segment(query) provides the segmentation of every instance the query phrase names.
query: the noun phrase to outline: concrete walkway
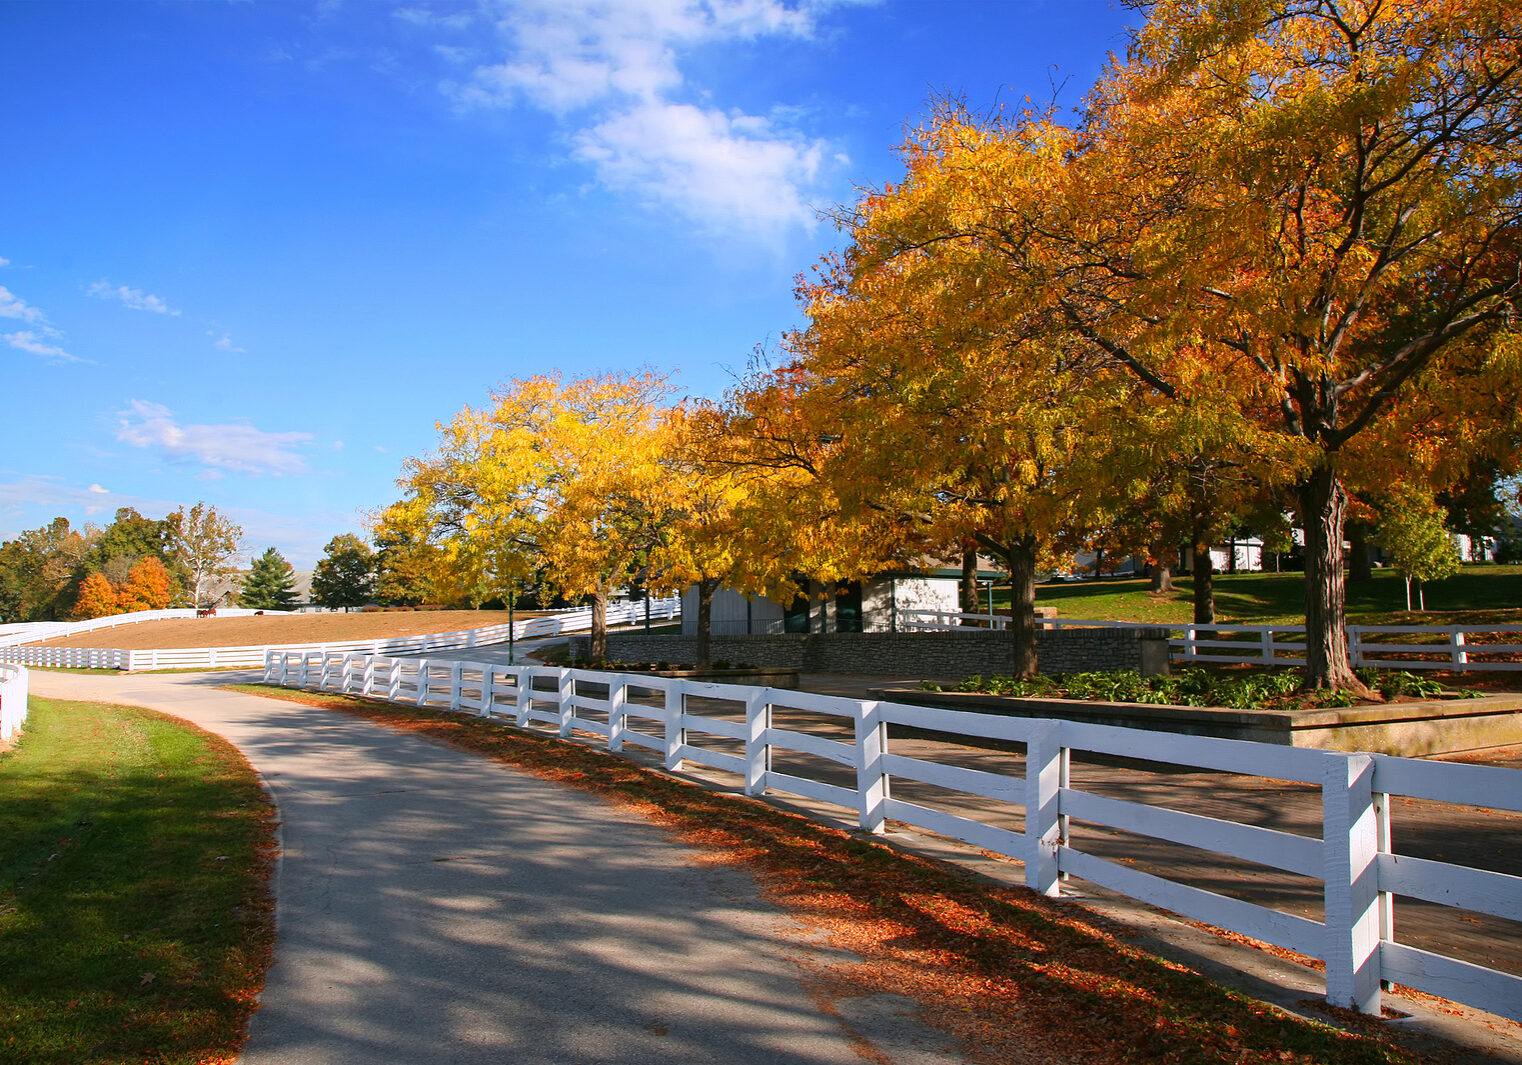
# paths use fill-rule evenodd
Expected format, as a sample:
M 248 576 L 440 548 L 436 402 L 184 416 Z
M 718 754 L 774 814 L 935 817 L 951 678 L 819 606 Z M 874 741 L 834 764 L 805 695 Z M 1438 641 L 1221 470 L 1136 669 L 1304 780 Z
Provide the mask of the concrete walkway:
M 38 696 L 134 704 L 171 713 L 227 738 L 240 748 L 273 790 L 282 824 L 275 962 L 242 1061 L 247 1065 L 419 1065 L 423 1063 L 766 1063 L 776 1065 L 872 1060 L 927 1065 L 964 1061 L 949 1038 L 918 1023 L 904 1001 L 830 1003 L 828 1012 L 804 985 L 799 961 L 815 954 L 783 915 L 758 899 L 754 881 L 734 869 L 704 864 L 649 824 L 595 799 L 461 752 L 335 713 L 215 689 L 238 675 L 93 676 L 34 671 L 31 690 Z

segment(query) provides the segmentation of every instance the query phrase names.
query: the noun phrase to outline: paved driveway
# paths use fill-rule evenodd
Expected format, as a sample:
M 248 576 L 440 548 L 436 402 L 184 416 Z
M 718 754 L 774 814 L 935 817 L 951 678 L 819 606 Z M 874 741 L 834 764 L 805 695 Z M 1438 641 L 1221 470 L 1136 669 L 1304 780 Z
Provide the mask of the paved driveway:
M 331 712 L 216 689 L 229 675 L 93 676 L 33 672 L 36 696 L 132 703 L 175 714 L 232 740 L 264 776 L 280 807 L 283 857 L 277 879 L 279 925 L 274 966 L 242 1060 L 248 1065 L 419 1065 L 423 1063 L 751 1063 L 819 1065 L 865 1059 L 931 1065 L 964 1060 L 947 1038 L 918 1024 L 900 999 L 836 1003 L 828 1013 L 803 985 L 798 961 L 811 952 L 785 917 L 760 900 L 749 876 L 703 863 L 657 829 L 596 799 L 452 749 Z

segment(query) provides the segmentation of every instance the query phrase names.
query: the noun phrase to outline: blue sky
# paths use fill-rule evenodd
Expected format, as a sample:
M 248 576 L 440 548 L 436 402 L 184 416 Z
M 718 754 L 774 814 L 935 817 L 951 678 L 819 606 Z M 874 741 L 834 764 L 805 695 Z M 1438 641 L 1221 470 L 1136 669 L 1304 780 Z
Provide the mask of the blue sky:
M 0 541 L 53 518 L 106 524 L 122 505 L 154 517 L 203 499 L 243 525 L 250 549 L 276 545 L 298 568 L 312 565 L 331 536 L 361 529 L 364 513 L 394 500 L 401 461 L 433 446 L 436 425 L 512 378 L 557 369 L 571 376 L 648 366 L 671 374 L 686 394 L 719 395 L 753 352 L 798 323 L 792 280 L 842 240 L 820 214 L 902 174 L 894 149 L 937 94 L 962 95 L 975 110 L 1032 99 L 1074 107 L 1139 15 L 1107 0 L 481 0 L 472 3 L 366 0 L 247 2 L 0 0 L 0 133 L 8 159 L 0 174 Z

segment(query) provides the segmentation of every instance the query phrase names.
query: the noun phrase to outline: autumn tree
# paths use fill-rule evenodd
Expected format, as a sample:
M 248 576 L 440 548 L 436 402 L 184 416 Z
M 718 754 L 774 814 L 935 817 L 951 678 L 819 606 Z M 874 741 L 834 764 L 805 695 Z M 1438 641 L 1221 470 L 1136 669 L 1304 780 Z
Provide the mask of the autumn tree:
M 798 288 L 810 324 L 787 339 L 792 371 L 806 382 L 799 395 L 832 443 L 816 466 L 850 516 L 891 518 L 902 555 L 963 556 L 971 545 L 1001 560 L 1012 577 L 1012 671 L 1023 676 L 1036 671 L 1035 573 L 1072 556 L 1090 528 L 1104 525 L 1149 472 L 1147 449 L 1123 448 L 1116 429 L 1137 422 L 1131 410 L 1140 390 L 1109 356 L 1066 328 L 1011 269 L 997 238 L 1006 195 L 1042 200 L 1031 173 L 1039 173 L 1046 156 L 1037 145 L 999 154 L 985 149 L 1006 146 L 975 127 L 940 120 L 904 147 L 906 174 L 897 185 L 867 195 L 839 220 L 852 240 Z
M 72 617 L 80 620 L 97 618 L 112 615 L 120 612 L 116 590 L 105 576 L 97 571 L 86 575 L 80 583 L 73 608 Z
M 202 606 L 204 590 L 209 580 L 235 572 L 235 562 L 242 549 L 242 528 L 217 512 L 214 507 L 199 502 L 188 510 L 182 506 L 165 517 L 166 538 L 176 562 L 188 575 L 192 605 Z
M 1212 411 L 1242 451 L 1275 456 L 1259 480 L 1293 483 L 1306 542 L 1308 685 L 1357 687 L 1345 655 L 1342 538 L 1350 496 L 1341 458 L 1351 443 L 1378 428 L 1403 390 L 1434 374 L 1441 355 L 1461 346 L 1473 359 L 1447 361 L 1445 374 L 1473 374 L 1477 359 L 1510 347 L 1509 318 L 1517 283 L 1519 10 L 1503 0 L 1414 0 L 1401 4 L 1340 0 L 1253 0 L 1228 6 L 1204 0 L 1155 2 L 1129 56 L 1096 85 L 1083 125 L 1069 130 L 1039 114 L 983 122 L 945 108 L 918 145 L 959 176 L 966 201 L 981 204 L 938 238 L 973 239 L 1001 259 L 1012 311 L 1079 337 L 1136 380 L 1147 403 Z
M 424 531 L 414 523 L 409 512 L 413 501 L 402 501 L 371 514 L 368 523 L 375 547 L 374 566 L 374 596 L 380 602 L 388 605 L 411 606 L 436 600 L 438 594 L 430 576 L 437 568 L 432 557 L 435 550 Z
M 120 585 L 127 580 L 128 573 L 142 559 L 152 557 L 169 564 L 171 554 L 167 541 L 167 529 L 164 521 L 147 518 L 131 507 L 123 507 L 116 511 L 112 522 L 94 538 L 83 560 L 85 568 L 103 573 L 113 584 Z
M 324 556 L 318 563 L 313 573 L 311 593 L 313 602 L 327 607 L 356 607 L 371 602 L 375 591 L 376 558 L 369 545 L 353 534 L 342 534 L 331 539 L 325 547 Z
M 0 546 L 0 609 L 8 620 L 61 620 L 71 614 L 77 582 L 85 573 L 84 560 L 90 548 L 91 537 L 72 528 L 66 518 L 58 517 L 47 525 L 23 532 L 14 540 Z
M 614 587 L 627 579 L 637 556 L 650 546 L 664 490 L 658 458 L 661 403 L 670 390 L 663 378 L 651 373 L 626 373 L 566 381 L 557 376 L 539 376 L 513 382 L 493 395 L 490 410 L 465 409 L 441 430 L 441 445 L 436 453 L 408 461 L 400 482 L 406 496 L 385 511 L 384 520 L 393 534 L 417 544 L 434 586 L 474 603 L 509 595 L 543 569 L 550 583 L 567 595 L 590 597 L 593 606 L 592 655 L 606 656 L 606 606 Z
M 173 591 L 173 580 L 162 560 L 155 556 L 149 555 L 139 559 L 128 572 L 125 579 L 117 588 L 118 607 L 124 612 L 131 612 L 168 609 L 172 601 Z
M 702 668 L 711 660 L 712 610 L 715 594 L 721 586 L 746 594 L 772 595 L 788 600 L 798 593 L 794 580 L 803 561 L 787 523 L 806 522 L 791 473 L 748 461 L 750 442 L 735 430 L 736 408 L 713 402 L 693 402 L 669 410 L 665 418 L 665 442 L 659 460 L 667 485 L 660 521 L 652 526 L 653 540 L 644 562 L 650 586 L 679 592 L 690 585 L 696 592 L 696 663 Z
M 1402 389 L 1427 377 L 1441 355 L 1479 338 L 1501 343 L 1517 284 L 1518 138 L 1522 133 L 1521 14 L 1514 4 L 1485 0 L 1254 2 L 1227 7 L 1186 0 L 1155 5 L 1130 63 L 1100 89 L 1105 118 L 1094 127 L 1099 154 L 1116 157 L 1096 167 L 1096 177 L 1112 183 L 1117 159 L 1150 167 L 1143 197 L 1123 197 L 1142 230 L 1140 242 L 1104 249 L 1106 270 L 1134 274 L 1124 313 L 1139 320 L 1116 332 L 1100 313 L 1085 320 L 1102 339 L 1129 336 L 1124 352 L 1173 389 L 1188 388 L 1187 371 L 1162 346 L 1185 329 L 1208 338 L 1209 367 L 1255 383 L 1263 402 L 1248 410 L 1256 424 L 1291 438 L 1301 449 L 1298 514 L 1306 535 L 1308 682 L 1318 686 L 1357 686 L 1346 659 L 1342 543 L 1348 501 L 1339 455 L 1359 435 L 1376 430 Z M 1475 364 L 1448 363 L 1447 374 L 1472 374 Z M 1482 358 L 1490 345 L 1468 343 L 1467 350 Z M 1091 208 L 1115 206 L 1113 194 Z
M 244 578 L 238 593 L 239 606 L 250 609 L 287 611 L 291 609 L 296 600 L 294 572 L 289 562 L 272 546 L 252 562 L 248 573 Z

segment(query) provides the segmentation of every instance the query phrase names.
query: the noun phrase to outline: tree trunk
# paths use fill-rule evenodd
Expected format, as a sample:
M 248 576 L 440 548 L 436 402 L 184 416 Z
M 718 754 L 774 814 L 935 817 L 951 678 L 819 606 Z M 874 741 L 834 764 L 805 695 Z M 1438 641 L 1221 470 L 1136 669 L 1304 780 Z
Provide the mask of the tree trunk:
M 717 578 L 705 578 L 698 583 L 698 607 L 696 641 L 696 666 L 700 669 L 706 668 L 710 665 L 711 653 L 711 631 L 713 599 L 720 583 Z
M 962 559 L 962 571 L 959 590 L 960 611 L 965 614 L 974 614 L 979 612 L 978 593 L 978 558 L 976 545 L 969 545 L 964 548 Z M 976 623 L 965 619 L 961 624 L 972 625 Z
M 1012 660 L 1012 676 L 1020 678 L 1035 677 L 1039 668 L 1036 642 L 1035 601 L 1036 536 L 1027 534 L 1007 546 L 1006 558 L 1011 578 L 1012 619 L 1010 624 Z
M 607 582 L 599 581 L 593 600 L 590 639 L 589 657 L 593 663 L 604 663 L 607 659 L 607 615 L 608 593 Z
M 1155 593 L 1170 593 L 1175 590 L 1173 582 L 1173 569 L 1176 559 L 1176 551 L 1173 545 L 1162 540 L 1151 545 L 1151 555 L 1154 560 L 1152 569 L 1150 589 Z
M 1207 528 L 1203 522 L 1196 521 L 1191 545 L 1193 580 L 1193 621 L 1197 624 L 1212 624 L 1216 620 L 1213 594 L 1213 564 L 1207 534 Z
M 1305 685 L 1307 689 L 1364 689 L 1351 669 L 1347 651 L 1343 537 L 1348 497 L 1329 461 L 1299 486 L 1301 521 L 1305 537 L 1306 652 Z

